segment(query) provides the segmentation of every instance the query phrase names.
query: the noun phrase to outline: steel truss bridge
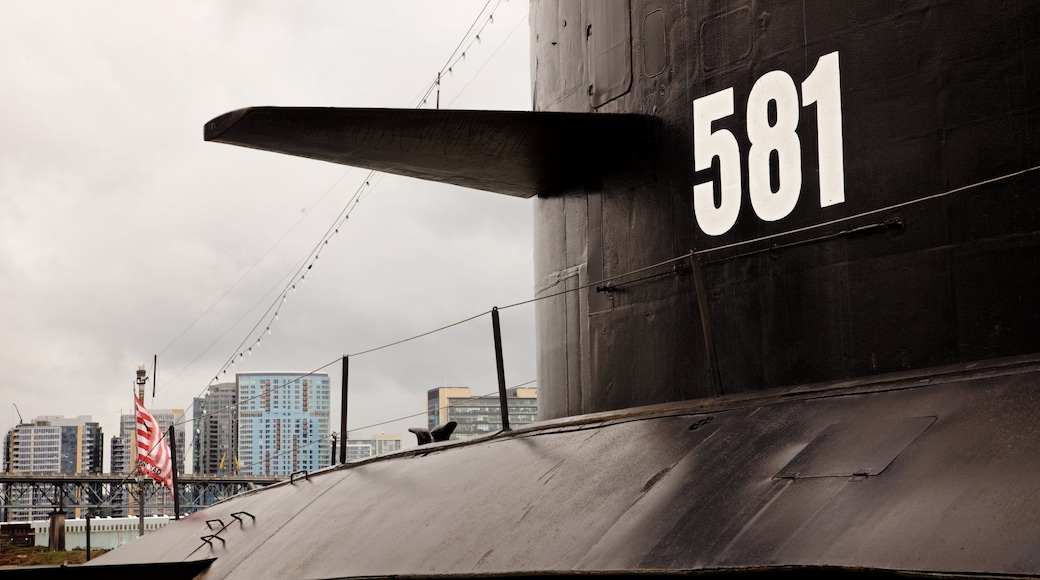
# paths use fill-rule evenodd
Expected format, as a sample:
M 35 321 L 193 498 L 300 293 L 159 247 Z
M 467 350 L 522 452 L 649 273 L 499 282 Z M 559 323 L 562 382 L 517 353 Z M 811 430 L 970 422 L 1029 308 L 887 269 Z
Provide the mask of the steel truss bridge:
M 0 473 L 0 519 L 10 522 L 13 514 L 29 509 L 39 513 L 43 510 L 50 511 L 57 507 L 83 517 L 88 511 L 93 515 L 123 516 L 137 513 L 143 486 L 146 514 L 161 513 L 173 515 L 173 501 L 167 489 L 148 479 L 142 487 L 136 476 L 123 474 L 58 474 Z M 279 482 L 282 478 L 271 476 L 254 476 L 232 475 L 226 476 L 179 474 L 177 484 L 181 514 L 191 513 L 233 495 Z

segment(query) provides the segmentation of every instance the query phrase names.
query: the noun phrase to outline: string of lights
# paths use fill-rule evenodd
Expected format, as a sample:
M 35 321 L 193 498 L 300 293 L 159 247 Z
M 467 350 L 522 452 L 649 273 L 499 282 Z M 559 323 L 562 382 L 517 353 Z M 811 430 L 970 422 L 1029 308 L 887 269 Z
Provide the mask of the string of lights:
M 288 278 L 274 300 L 215 374 L 210 384 L 220 381 L 227 373 L 259 347 L 265 335 L 272 335 L 272 326 L 279 320 L 281 309 L 293 292 L 305 282 L 332 237 L 336 235 L 359 203 L 369 195 L 382 179 L 382 174 L 370 171 L 349 199 L 330 227 L 304 259 L 300 261 L 290 275 L 285 276 L 273 286 L 272 290 Z M 427 98 L 438 85 L 443 74 L 452 74 L 458 63 L 466 59 L 466 54 L 474 44 L 481 44 L 480 35 L 488 25 L 494 23 L 494 13 L 503 0 L 497 0 L 492 7 L 492 0 L 488 0 L 484 5 L 438 73 L 437 78 L 425 91 L 418 107 L 423 107 Z M 194 320 L 160 352 L 165 352 L 178 341 L 222 300 L 299 225 L 302 221 L 342 180 L 350 170 L 348 169 L 284 235 L 208 308 Z M 271 289 L 187 365 L 159 388 L 169 385 L 229 333 L 270 294 Z M 488 311 L 470 318 L 394 344 L 406 342 L 465 322 L 489 313 Z M 322 370 L 340 359 L 335 360 L 299 378 Z M 384 346 L 351 355 L 356 356 L 394 345 Z M 176 425 L 195 422 L 181 419 Z M 239 401 L 236 405 L 215 412 L 228 410 L 246 401 Z M 200 398 L 208 388 L 207 384 L 199 393 Z M 294 380 L 280 386 L 280 388 L 293 384 Z M 487 62 L 475 74 L 480 74 Z M 491 56 L 496 55 L 501 45 Z M 510 35 L 517 29 L 519 22 Z
M 506 37 L 492 53 L 476 72 L 473 77 L 458 92 L 446 106 L 449 107 L 472 85 L 484 69 L 504 47 L 519 27 L 528 19 L 528 15 L 525 14 L 517 23 Z
M 443 74 L 453 74 L 453 68 L 460 60 L 464 60 L 466 53 L 474 43 L 481 43 L 480 34 L 488 24 L 494 21 L 494 12 L 503 0 L 498 0 L 493 9 L 488 10 L 492 0 L 488 0 L 473 21 L 453 51 L 431 81 L 417 98 L 413 99 L 412 106 L 419 108 L 425 106 L 429 97 L 439 87 Z M 470 37 L 479 23 L 481 27 Z M 461 48 L 466 44 L 466 49 Z M 469 44 L 465 43 L 469 39 Z
M 272 333 L 271 325 L 280 318 L 279 308 L 288 298 L 290 292 L 294 292 L 297 286 L 306 282 L 308 272 L 312 269 L 332 237 L 338 233 L 344 222 L 361 202 L 382 179 L 382 175 L 375 181 L 376 172 L 369 172 L 362 183 L 348 201 L 329 229 L 311 250 L 312 259 L 305 259 L 303 264 L 294 271 L 279 296 L 262 315 L 215 374 L 211 382 L 220 380 L 227 372 L 259 346 L 264 336 Z M 451 73 L 458 63 L 466 58 L 466 53 L 473 45 L 480 43 L 480 35 L 488 25 L 494 23 L 494 13 L 503 0 L 497 0 L 492 8 L 492 0 L 488 0 L 480 10 L 454 50 L 450 54 L 438 74 L 437 79 L 445 73 Z M 426 89 L 420 108 L 440 80 L 435 80 L 431 87 Z M 327 195 L 345 177 L 345 172 L 322 196 Z M 262 325 L 263 332 L 257 333 Z M 179 377 L 183 370 L 173 377 Z M 231 327 L 237 326 L 239 319 Z M 255 308 L 245 312 L 252 312 Z M 201 353 L 196 360 L 202 357 Z
M 236 359 L 241 360 L 259 346 L 264 335 L 272 335 L 272 325 L 280 318 L 280 308 L 297 289 L 297 286 L 306 282 L 306 277 L 317 263 L 332 237 L 339 233 L 339 230 L 356 207 L 360 196 L 370 184 L 370 180 L 375 172 L 371 171 L 357 189 L 333 223 L 300 264 L 286 283 L 277 297 L 239 344 L 214 377 L 213 381 L 219 381 L 221 376 L 226 374 L 227 370 L 234 366 Z M 263 331 L 256 335 L 261 326 L 265 326 Z
M 264 335 L 272 334 L 272 326 L 279 318 L 281 305 L 287 301 L 289 294 L 296 291 L 297 287 L 305 282 L 307 273 L 311 271 L 326 246 L 362 200 L 369 195 L 382 178 L 382 174 L 370 171 L 328 230 L 311 251 L 312 258 L 305 258 L 304 262 L 293 274 L 277 298 L 254 325 L 216 373 L 210 383 L 219 382 L 236 363 L 251 355 L 260 344 Z M 494 23 L 494 14 L 503 0 L 497 0 L 492 8 L 492 0 L 488 0 L 469 27 L 450 56 L 442 67 L 438 77 L 445 72 L 450 73 L 455 65 L 465 58 L 466 53 L 474 43 L 481 43 L 480 35 L 488 25 Z M 419 106 L 421 107 L 433 89 L 429 89 Z M 199 396 L 206 391 L 204 386 Z M 237 320 L 232 328 L 238 325 Z
M 203 318 L 235 288 L 287 238 L 289 234 L 297 228 L 313 211 L 339 184 L 354 168 L 348 167 L 330 187 L 320 196 L 316 202 L 309 207 L 303 215 L 278 238 L 272 246 L 241 274 L 242 275 L 216 299 L 159 352 L 157 356 L 161 356 L 182 338 Z M 171 379 L 157 389 L 161 389 L 175 379 Z M 190 367 L 191 363 L 185 367 Z

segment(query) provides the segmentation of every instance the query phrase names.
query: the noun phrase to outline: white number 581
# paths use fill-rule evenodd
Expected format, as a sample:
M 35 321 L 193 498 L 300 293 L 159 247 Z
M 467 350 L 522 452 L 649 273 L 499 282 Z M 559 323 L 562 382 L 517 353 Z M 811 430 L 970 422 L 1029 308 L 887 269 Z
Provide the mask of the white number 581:
M 749 198 L 756 215 L 764 221 L 776 221 L 785 217 L 794 209 L 801 191 L 802 173 L 800 141 L 796 132 L 800 112 L 798 92 L 791 76 L 784 71 L 772 71 L 759 78 L 752 87 L 747 101 L 746 128 L 750 147 L 747 154 Z M 712 130 L 712 123 L 734 114 L 734 90 L 729 88 L 694 100 L 693 106 L 694 171 L 709 169 L 714 159 L 719 158 L 720 205 L 715 204 L 715 186 L 712 181 L 696 184 L 693 191 L 695 215 L 699 226 L 706 234 L 716 236 L 728 232 L 736 222 L 741 204 L 740 150 L 734 135 L 727 129 Z M 814 69 L 802 84 L 802 107 L 816 103 L 819 129 L 819 178 L 821 207 L 842 203 L 845 199 L 839 65 L 838 52 L 821 56 Z M 778 177 L 774 185 L 771 175 L 771 159 L 775 154 Z M 775 107 L 775 120 L 770 124 L 769 103 Z

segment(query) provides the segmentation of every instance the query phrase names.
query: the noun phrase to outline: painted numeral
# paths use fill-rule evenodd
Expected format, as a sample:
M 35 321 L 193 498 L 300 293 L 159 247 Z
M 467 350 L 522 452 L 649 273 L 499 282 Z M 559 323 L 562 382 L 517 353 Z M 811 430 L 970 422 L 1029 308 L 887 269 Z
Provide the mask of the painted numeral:
M 721 194 L 719 206 L 715 205 L 714 183 L 710 182 L 695 185 L 693 194 L 696 219 L 701 229 L 709 235 L 721 235 L 733 226 L 738 216 L 741 199 L 740 152 L 735 137 L 727 129 L 711 130 L 712 122 L 733 115 L 733 89 L 731 88 L 695 100 L 693 105 L 694 123 L 694 153 L 695 171 L 709 169 L 715 156 L 719 158 Z
M 834 52 L 821 57 L 813 71 L 802 84 L 803 106 L 816 103 L 819 129 L 819 175 L 821 198 L 821 208 L 841 203 L 845 200 L 843 157 L 842 115 L 840 92 L 840 79 L 838 53 Z
M 751 204 L 758 216 L 765 221 L 776 221 L 788 215 L 796 205 L 801 187 L 801 157 L 800 144 L 796 131 L 799 118 L 798 94 L 793 79 L 786 72 L 774 71 L 763 76 L 755 83 L 748 98 L 747 115 L 747 133 L 751 146 L 748 153 L 749 189 Z M 775 152 L 778 159 L 778 186 L 774 191 L 771 181 L 770 157 Z M 769 125 L 769 102 L 775 103 L 776 124 Z
M 820 57 L 817 65 L 803 83 L 801 107 L 795 81 L 784 71 L 772 71 L 759 78 L 749 93 L 746 112 L 746 129 L 750 147 L 747 154 L 749 198 L 755 214 L 764 221 L 777 221 L 789 215 L 797 204 L 803 181 L 800 141 L 797 132 L 801 108 L 817 104 L 819 134 L 819 158 L 820 206 L 825 207 L 844 202 L 844 183 L 842 119 L 838 52 Z M 734 114 L 734 90 L 729 88 L 695 100 L 693 104 L 694 125 L 693 130 L 695 172 L 710 168 L 715 157 L 719 160 L 719 188 L 716 205 L 715 183 L 711 182 L 696 184 L 693 191 L 695 215 L 699 226 L 707 235 L 717 236 L 728 232 L 736 222 L 741 204 L 740 148 L 735 137 L 728 129 L 712 130 L 712 124 Z

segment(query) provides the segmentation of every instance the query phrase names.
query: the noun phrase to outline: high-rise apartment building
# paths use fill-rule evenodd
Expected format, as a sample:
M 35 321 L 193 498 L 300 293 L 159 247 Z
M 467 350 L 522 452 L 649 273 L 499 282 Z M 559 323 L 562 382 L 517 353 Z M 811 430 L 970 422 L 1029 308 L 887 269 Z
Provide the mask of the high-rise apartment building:
M 390 434 L 382 433 L 374 436 L 368 439 L 348 439 L 343 442 L 345 449 L 345 457 L 347 462 L 359 460 L 400 450 L 403 442 L 401 434 Z
M 10 429 L 5 439 L 3 463 L 6 471 L 42 474 L 72 474 L 101 473 L 103 468 L 103 437 L 100 425 L 89 416 L 67 418 L 60 416 L 40 416 L 28 423 L 22 423 Z M 35 497 L 33 489 L 11 501 L 19 507 L 13 507 L 3 517 L 9 521 L 26 521 L 45 518 L 52 509 L 51 500 L 44 497 Z
M 441 387 L 428 390 L 428 425 L 430 429 L 450 421 L 456 421 L 457 425 L 452 436 L 453 439 L 467 439 L 494 432 L 502 429 L 502 425 L 498 392 L 485 396 L 471 396 L 469 387 Z M 507 390 L 507 409 L 511 427 L 532 423 L 537 420 L 537 389 L 533 387 L 515 387 Z
M 103 468 L 103 439 L 100 425 L 87 416 L 68 418 L 60 416 L 40 416 L 28 423 L 23 423 L 11 428 L 8 434 L 4 464 L 9 471 L 40 473 L 101 473 Z
M 197 474 L 215 474 L 236 473 L 238 463 L 238 392 L 236 383 L 211 384 L 204 396 L 193 400 L 194 435 L 193 440 L 193 472 Z
M 328 374 L 280 373 L 238 373 L 236 377 L 238 408 L 238 444 L 239 474 L 288 476 L 299 470 L 313 471 L 329 465 L 331 457 L 330 426 L 330 385 Z

